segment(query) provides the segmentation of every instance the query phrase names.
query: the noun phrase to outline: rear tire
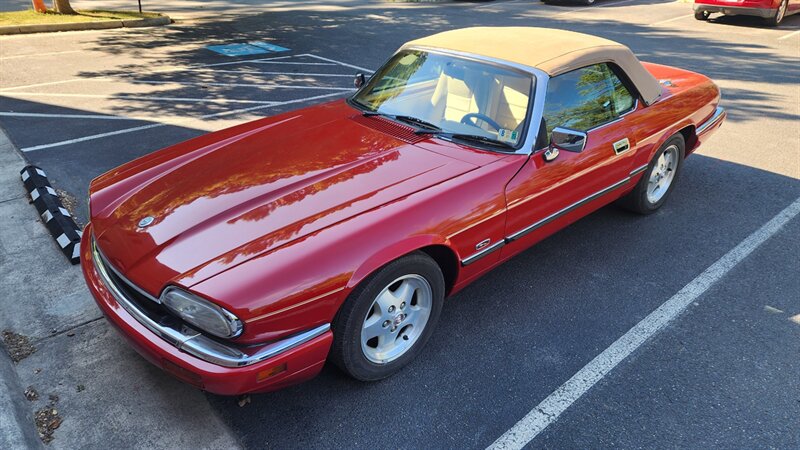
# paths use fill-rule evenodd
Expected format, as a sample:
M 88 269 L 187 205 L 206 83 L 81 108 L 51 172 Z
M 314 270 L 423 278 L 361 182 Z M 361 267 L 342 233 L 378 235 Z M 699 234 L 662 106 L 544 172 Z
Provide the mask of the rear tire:
M 685 155 L 685 144 L 683 136 L 679 133 L 670 138 L 655 154 L 633 191 L 620 199 L 617 203 L 622 207 L 641 214 L 652 214 L 664 204 L 677 183 Z
M 776 12 L 775 16 L 765 19 L 768 26 L 776 27 L 782 22 L 786 15 L 786 12 L 788 8 L 788 0 L 782 0 Z
M 375 381 L 391 376 L 413 360 L 418 355 L 433 332 L 440 316 L 445 290 L 444 278 L 441 270 L 435 261 L 422 252 L 416 252 L 393 261 L 380 269 L 361 282 L 343 304 L 332 324 L 334 339 L 329 359 L 342 370 L 354 378 L 364 381 Z
M 699 10 L 694 12 L 694 18 L 701 21 L 705 21 L 709 20 L 710 16 L 710 12 L 706 11 Z

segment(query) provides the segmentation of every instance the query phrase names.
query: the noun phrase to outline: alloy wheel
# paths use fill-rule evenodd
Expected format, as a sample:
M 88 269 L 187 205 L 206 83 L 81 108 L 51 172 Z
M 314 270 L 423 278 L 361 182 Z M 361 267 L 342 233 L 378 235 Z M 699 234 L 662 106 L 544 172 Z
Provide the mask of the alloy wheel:
M 433 291 L 427 280 L 420 275 L 410 274 L 398 278 L 385 287 L 378 295 L 364 318 L 361 333 L 361 347 L 365 357 L 370 361 L 377 364 L 385 364 L 396 360 L 406 353 L 422 335 L 431 313 L 433 301 Z
M 678 149 L 676 145 L 671 145 L 662 152 L 651 171 L 648 182 L 647 189 L 647 200 L 652 204 L 658 203 L 664 196 L 669 189 L 674 179 L 678 162 Z

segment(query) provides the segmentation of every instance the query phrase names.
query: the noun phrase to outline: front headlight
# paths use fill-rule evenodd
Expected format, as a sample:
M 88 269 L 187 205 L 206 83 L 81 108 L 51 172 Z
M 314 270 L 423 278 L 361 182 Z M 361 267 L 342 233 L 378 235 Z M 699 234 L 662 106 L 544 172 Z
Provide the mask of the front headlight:
M 215 336 L 223 338 L 232 338 L 238 336 L 242 330 L 242 323 L 236 316 L 222 308 L 208 301 L 190 293 L 174 287 L 170 287 L 165 290 L 161 298 L 162 303 L 172 312 L 185 321 Z

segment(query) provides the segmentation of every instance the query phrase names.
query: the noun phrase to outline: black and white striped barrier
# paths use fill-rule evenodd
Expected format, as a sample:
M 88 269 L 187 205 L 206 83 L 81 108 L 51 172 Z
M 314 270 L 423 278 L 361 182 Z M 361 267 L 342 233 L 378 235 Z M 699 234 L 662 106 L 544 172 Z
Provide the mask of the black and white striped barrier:
M 82 233 L 69 212 L 62 204 L 57 192 L 51 187 L 46 174 L 41 168 L 33 165 L 28 165 L 21 170 L 21 179 L 34 205 L 48 230 L 55 239 L 64 254 L 72 264 L 79 264 L 80 242 Z

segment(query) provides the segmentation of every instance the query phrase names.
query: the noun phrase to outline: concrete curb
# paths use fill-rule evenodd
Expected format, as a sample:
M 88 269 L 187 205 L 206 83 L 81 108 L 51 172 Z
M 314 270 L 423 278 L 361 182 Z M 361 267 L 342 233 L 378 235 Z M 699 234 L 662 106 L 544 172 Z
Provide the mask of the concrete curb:
M 39 449 L 44 447 L 35 430 L 32 408 L 23 394 L 24 390 L 21 384 L 13 362 L 8 355 L 4 346 L 0 343 L 0 448 L 7 449 Z
M 50 24 L 19 25 L 9 26 L 0 26 L 0 35 L 23 34 L 45 32 L 70 31 L 109 29 L 127 27 L 137 27 L 158 26 L 170 24 L 173 21 L 167 16 L 162 14 L 162 17 L 128 20 L 110 20 L 104 21 Z

